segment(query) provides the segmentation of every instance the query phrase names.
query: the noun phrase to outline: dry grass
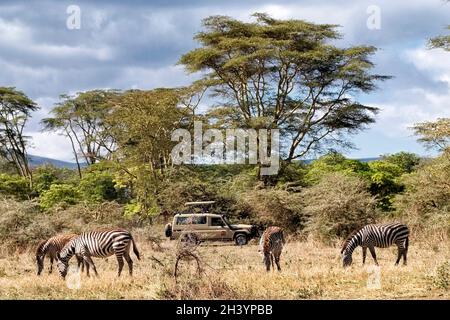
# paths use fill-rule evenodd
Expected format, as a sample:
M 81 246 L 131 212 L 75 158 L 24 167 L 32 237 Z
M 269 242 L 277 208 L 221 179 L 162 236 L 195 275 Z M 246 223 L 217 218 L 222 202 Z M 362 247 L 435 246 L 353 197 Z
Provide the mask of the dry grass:
M 164 240 L 159 247 L 148 241 L 142 233 L 136 232 L 138 248 L 143 256 L 140 262 L 134 256 L 135 274 L 131 279 L 127 273 L 127 265 L 121 278 L 116 277 L 117 262 L 113 256 L 106 260 L 94 259 L 100 276 L 88 278 L 82 274 L 79 289 L 70 289 L 65 281 L 59 277 L 56 270 L 50 276 L 46 272 L 40 277 L 36 276 L 32 250 L 27 252 L 10 256 L 0 255 L 0 299 L 7 299 L 450 299 L 449 276 L 448 263 L 450 259 L 450 244 L 433 245 L 411 241 L 408 267 L 395 267 L 396 248 L 377 249 L 378 258 L 381 268 L 381 289 L 367 289 L 368 269 L 373 263 L 369 253 L 366 266 L 362 266 L 360 249 L 355 252 L 353 266 L 347 269 L 342 269 L 339 257 L 339 249 L 312 242 L 288 242 L 282 255 L 282 273 L 274 272 L 266 273 L 255 242 L 241 248 L 231 245 L 202 245 L 197 251 L 204 265 L 201 276 L 198 276 L 195 263 L 182 262 L 176 284 L 173 278 L 173 268 L 176 257 L 176 247 L 174 242 Z M 158 263 L 155 258 L 163 264 Z

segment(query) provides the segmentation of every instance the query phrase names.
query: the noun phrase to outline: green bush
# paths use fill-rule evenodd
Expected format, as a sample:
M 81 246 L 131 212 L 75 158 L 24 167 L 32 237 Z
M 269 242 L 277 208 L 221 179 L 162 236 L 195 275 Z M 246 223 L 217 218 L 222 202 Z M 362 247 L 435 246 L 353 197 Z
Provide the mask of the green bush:
M 77 182 L 77 173 L 73 170 L 65 168 L 58 168 L 52 165 L 47 164 L 35 168 L 33 171 L 33 188 L 38 194 L 42 194 L 45 191 L 49 190 L 52 184 L 57 184 L 73 182 Z
M 415 230 L 424 233 L 436 233 L 441 236 L 450 237 L 450 189 L 449 185 L 450 177 L 450 153 L 445 153 L 440 156 L 428 162 L 421 165 L 415 172 L 406 175 L 402 177 L 402 181 L 405 185 L 405 192 L 397 196 L 395 200 L 395 205 L 402 218 L 407 221 Z
M 69 205 L 73 205 L 77 203 L 81 200 L 81 196 L 76 186 L 68 184 L 52 184 L 48 190 L 43 192 L 40 197 L 40 204 L 43 209 L 49 209 L 57 205 L 64 208 Z
M 101 172 L 95 171 L 85 173 L 79 183 L 78 190 L 82 198 L 87 201 L 93 203 L 99 203 L 105 201 L 109 201 L 117 199 L 117 193 L 115 187 L 115 183 L 113 177 L 110 173 L 105 171 Z
M 27 199 L 30 195 L 31 191 L 29 185 L 29 181 L 25 178 L 21 176 L 17 175 L 12 175 L 0 173 L 0 195 L 11 196 L 15 197 L 19 199 Z
M 311 185 L 318 183 L 322 178 L 330 173 L 335 172 L 342 172 L 348 174 L 353 174 L 355 173 L 361 176 L 366 177 L 370 177 L 370 168 L 368 164 L 357 160 L 347 159 L 341 154 L 336 152 L 332 152 L 323 156 L 316 160 L 311 163 L 307 172 L 305 176 L 306 181 Z

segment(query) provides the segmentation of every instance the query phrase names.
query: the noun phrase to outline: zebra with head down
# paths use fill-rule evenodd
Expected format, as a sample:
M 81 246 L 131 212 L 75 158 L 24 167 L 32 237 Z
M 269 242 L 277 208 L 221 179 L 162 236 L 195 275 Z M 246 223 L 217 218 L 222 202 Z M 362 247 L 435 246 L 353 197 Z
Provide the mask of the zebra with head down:
M 387 224 L 373 224 L 367 225 L 355 231 L 345 240 L 341 250 L 341 253 L 344 267 L 351 265 L 352 261 L 352 254 L 357 246 L 361 246 L 363 251 L 363 264 L 365 263 L 367 248 L 368 248 L 377 266 L 378 264 L 375 251 L 375 247 L 385 248 L 395 244 L 398 248 L 398 253 L 395 265 L 397 265 L 403 256 L 403 264 L 406 265 L 407 261 L 407 254 L 409 243 L 409 230 L 406 225 L 398 223 L 391 223 Z
M 123 258 L 127 261 L 130 275 L 132 275 L 133 269 L 133 262 L 129 254 L 130 246 L 133 245 L 133 251 L 139 260 L 140 255 L 132 236 L 129 231 L 122 229 L 102 229 L 83 233 L 69 241 L 57 256 L 58 259 L 57 264 L 60 275 L 64 278 L 67 276 L 69 261 L 73 255 L 80 255 L 86 264 L 86 270 L 88 277 L 91 266 L 97 276 L 98 274 L 92 257 L 106 258 L 114 254 L 118 262 L 118 276 L 120 276 L 123 268 L 124 263 Z
M 79 235 L 75 234 L 60 234 L 62 235 L 57 235 L 46 240 L 40 242 L 37 247 L 36 250 L 37 275 L 40 275 L 44 267 L 44 262 L 45 256 L 49 256 L 50 262 L 49 273 L 52 273 L 54 260 L 57 258 L 57 255 L 69 241 Z M 76 256 L 79 268 L 81 264 L 82 271 L 84 270 L 84 266 L 82 257 Z
M 272 265 L 272 269 L 274 269 L 274 261 L 275 261 L 278 271 L 281 271 L 280 262 L 280 258 L 285 241 L 283 231 L 280 227 L 272 226 L 266 229 L 263 233 L 260 239 L 259 247 L 259 251 L 263 256 L 263 261 L 266 267 L 266 271 L 270 271 L 270 265 Z

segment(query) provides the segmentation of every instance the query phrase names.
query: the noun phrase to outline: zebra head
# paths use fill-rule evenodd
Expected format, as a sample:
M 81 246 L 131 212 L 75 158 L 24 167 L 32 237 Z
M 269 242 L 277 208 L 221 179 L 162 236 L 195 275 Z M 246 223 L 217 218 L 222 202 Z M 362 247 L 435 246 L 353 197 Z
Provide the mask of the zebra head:
M 343 267 L 347 267 L 351 265 L 352 263 L 352 252 L 348 250 L 344 249 L 341 251 L 341 255 L 343 263 Z
M 57 253 L 57 267 L 60 274 L 62 278 L 65 278 L 67 274 L 69 265 L 68 263 L 68 259 L 61 257 L 60 253 Z
M 73 241 L 69 241 L 59 253 L 57 253 L 57 267 L 61 277 L 65 278 L 67 274 L 69 265 L 69 261 L 71 257 L 75 254 L 75 245 Z

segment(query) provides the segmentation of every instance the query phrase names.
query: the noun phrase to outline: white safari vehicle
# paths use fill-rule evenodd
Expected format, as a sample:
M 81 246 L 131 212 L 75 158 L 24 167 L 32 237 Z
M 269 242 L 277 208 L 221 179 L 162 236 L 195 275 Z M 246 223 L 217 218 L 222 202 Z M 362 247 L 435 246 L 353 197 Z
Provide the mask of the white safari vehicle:
M 165 227 L 165 235 L 172 240 L 179 239 L 186 241 L 193 241 L 197 242 L 208 241 L 233 241 L 238 245 L 243 245 L 247 244 L 249 240 L 258 235 L 258 229 L 255 225 L 239 224 L 231 224 L 224 215 L 210 213 L 208 207 L 215 203 L 214 201 L 204 201 L 200 202 L 188 202 L 184 204 L 188 208 L 185 212 L 174 215 L 172 223 L 168 223 Z

